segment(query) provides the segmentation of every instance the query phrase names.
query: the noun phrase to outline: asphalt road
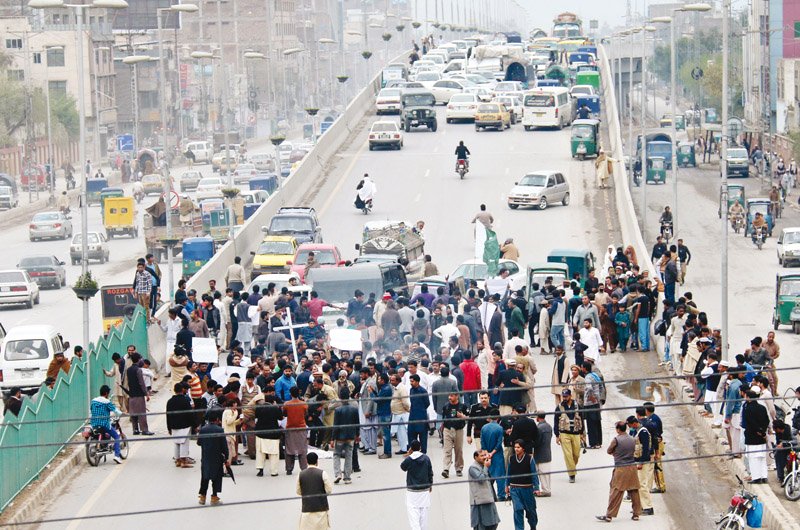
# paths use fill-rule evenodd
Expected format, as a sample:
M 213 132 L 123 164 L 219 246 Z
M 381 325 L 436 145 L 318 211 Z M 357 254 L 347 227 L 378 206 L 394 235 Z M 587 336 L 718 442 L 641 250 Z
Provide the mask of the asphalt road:
M 476 133 L 470 124 L 445 125 L 442 109 L 438 133 L 423 131 L 407 134 L 403 151 L 367 151 L 366 132 L 373 117 L 366 119 L 352 141 L 340 153 L 308 195 L 308 202 L 320 211 L 325 241 L 337 243 L 346 255 L 353 255 L 365 221 L 380 219 L 426 220 L 426 249 L 442 272 L 449 271 L 474 253 L 470 221 L 483 202 L 494 216 L 498 238 L 515 237 L 524 262 L 543 260 L 550 249 L 557 247 L 589 248 L 599 255 L 617 232 L 612 192 L 594 189 L 592 162 L 571 161 L 568 149 L 568 131 L 524 132 L 520 124 L 507 131 Z M 237 469 L 237 485 L 226 480 L 222 497 L 225 502 L 251 502 L 237 507 L 199 508 L 195 502 L 200 470 L 176 469 L 171 463 L 172 445 L 167 441 L 135 441 L 128 461 L 124 465 L 105 464 L 96 469 L 83 465 L 57 499 L 43 510 L 44 519 L 155 510 L 160 512 L 135 516 L 46 524 L 47 528 L 106 528 L 110 523 L 120 529 L 156 526 L 226 524 L 244 518 L 253 522 L 268 517 L 272 528 L 296 528 L 300 507 L 298 499 L 269 503 L 268 499 L 295 498 L 295 476 L 256 478 L 252 461 Z M 362 493 L 330 498 L 333 527 L 366 530 L 388 525 L 394 528 L 407 528 L 400 457 L 380 461 L 374 457 L 361 457 L 361 469 L 351 486 L 335 486 L 335 493 L 357 491 Z M 561 451 L 553 444 L 553 497 L 539 500 L 539 528 L 553 528 L 566 519 L 591 526 L 596 515 L 605 512 L 611 469 L 580 472 L 576 484 L 568 484 Z M 528 170 L 548 168 L 563 171 L 571 187 L 572 201 L 568 207 L 555 206 L 544 211 L 510 210 L 505 204 L 505 193 Z M 614 527 L 633 528 L 646 524 L 650 528 L 706 528 L 710 517 L 722 510 L 726 499 L 689 496 L 685 501 L 698 504 L 687 513 L 684 496 L 655 496 L 656 515 L 636 524 L 628 517 L 629 505 L 624 505 Z M 429 447 L 435 474 L 430 530 L 469 527 L 468 485 L 441 478 L 442 456 L 438 443 L 432 438 Z M 604 412 L 605 443 L 610 440 L 614 421 L 626 417 L 642 399 L 669 400 L 668 395 L 646 395 L 623 386 L 610 385 L 608 406 L 625 406 L 625 410 Z M 601 359 L 607 380 L 629 376 L 650 368 L 653 360 L 633 355 L 612 354 Z M 356 183 L 366 171 L 375 179 L 378 188 L 373 213 L 366 217 L 352 206 Z M 675 490 L 703 475 L 715 480 L 715 470 L 674 464 L 666 470 Z M 462 139 L 472 150 L 471 173 L 461 182 L 453 171 L 455 144 Z M 690 432 L 670 434 L 671 456 L 692 455 Z M 612 465 L 612 459 L 602 451 L 589 451 L 581 457 L 580 468 Z M 553 358 L 536 354 L 538 384 L 549 384 Z M 537 391 L 538 406 L 551 411 L 555 404 L 547 388 Z M 511 506 L 500 504 L 501 528 L 511 528 Z M 150 404 L 151 411 L 163 411 L 167 392 L 163 391 Z M 157 416 L 150 426 L 160 435 L 166 434 L 164 416 Z M 373 488 L 400 487 L 393 493 L 369 493 Z M 663 412 L 679 425 L 681 410 Z M 332 473 L 331 460 L 321 460 L 322 467 Z M 471 461 L 471 448 L 466 446 L 466 462 Z M 715 483 L 715 490 L 727 490 Z

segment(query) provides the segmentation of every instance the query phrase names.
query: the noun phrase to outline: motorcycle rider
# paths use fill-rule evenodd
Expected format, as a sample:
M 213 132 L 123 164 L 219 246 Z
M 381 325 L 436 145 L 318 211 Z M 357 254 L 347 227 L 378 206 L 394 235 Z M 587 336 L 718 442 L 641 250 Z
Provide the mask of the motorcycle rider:
M 358 192 L 358 197 L 366 206 L 368 205 L 371 209 L 373 198 L 377 191 L 377 187 L 376 186 L 367 173 L 365 173 L 357 188 Z
M 132 193 L 137 202 L 140 202 L 144 196 L 144 192 L 143 185 L 141 180 L 134 180 L 132 188 Z
M 60 211 L 65 215 L 69 214 L 70 208 L 70 201 L 66 191 L 63 191 L 61 195 L 59 196 L 57 204 Z
M 468 156 L 471 154 L 469 150 L 465 145 L 463 141 L 460 141 L 458 145 L 455 150 L 455 154 L 457 159 L 456 164 L 456 170 L 458 170 L 458 160 L 464 160 L 466 165 L 467 170 L 469 167 L 469 161 Z
M 731 224 L 734 229 L 737 219 L 742 219 L 744 215 L 744 209 L 740 202 L 734 201 L 732 205 L 729 207 L 728 214 Z
M 660 232 L 663 237 L 664 235 L 665 229 L 667 225 L 672 226 L 673 220 L 672 213 L 669 206 L 665 206 L 664 210 L 661 215 L 659 219 L 660 227 Z
M 114 439 L 114 455 L 113 459 L 115 463 L 122 464 L 120 445 L 120 434 L 111 426 L 111 414 L 120 415 L 123 413 L 109 400 L 110 388 L 108 385 L 103 385 L 100 389 L 100 395 L 92 400 L 90 406 L 90 425 L 93 429 Z
M 756 232 L 760 227 L 762 230 L 762 238 L 766 239 L 767 234 L 768 230 L 768 224 L 766 220 L 761 212 L 757 212 L 752 222 L 752 240 L 755 244 L 756 238 Z

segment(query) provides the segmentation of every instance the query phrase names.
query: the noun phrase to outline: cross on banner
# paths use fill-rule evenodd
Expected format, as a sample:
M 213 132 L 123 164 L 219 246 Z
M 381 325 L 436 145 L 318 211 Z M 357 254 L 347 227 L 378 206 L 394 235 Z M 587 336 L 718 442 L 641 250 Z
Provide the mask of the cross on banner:
M 288 309 L 286 313 L 287 317 L 288 325 L 274 328 L 274 330 L 278 331 L 289 330 L 291 340 L 294 359 L 296 365 L 299 361 L 294 330 L 306 327 L 309 327 L 308 323 L 302 324 L 292 324 L 292 318 L 291 311 Z

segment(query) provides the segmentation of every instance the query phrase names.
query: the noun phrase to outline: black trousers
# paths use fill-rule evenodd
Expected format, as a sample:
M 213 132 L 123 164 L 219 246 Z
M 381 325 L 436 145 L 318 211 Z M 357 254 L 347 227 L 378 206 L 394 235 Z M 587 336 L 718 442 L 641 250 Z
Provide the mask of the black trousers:
M 359 459 L 358 461 L 359 453 L 359 446 L 358 442 L 353 444 L 352 457 L 352 467 L 353 471 L 360 470 Z
M 588 440 L 588 446 L 602 446 L 602 434 L 600 404 L 595 404 L 593 405 L 585 405 L 583 409 L 584 416 L 586 420 Z
M 212 495 L 217 497 L 220 491 L 221 493 L 222 485 L 222 475 L 220 474 L 215 477 L 209 478 L 201 476 L 201 483 L 199 493 L 201 495 L 206 496 L 207 494 L 209 483 L 210 481 L 212 488 Z
M 778 481 L 782 484 L 785 477 L 785 472 L 787 463 L 788 449 L 779 449 L 774 451 L 775 457 L 775 463 Z

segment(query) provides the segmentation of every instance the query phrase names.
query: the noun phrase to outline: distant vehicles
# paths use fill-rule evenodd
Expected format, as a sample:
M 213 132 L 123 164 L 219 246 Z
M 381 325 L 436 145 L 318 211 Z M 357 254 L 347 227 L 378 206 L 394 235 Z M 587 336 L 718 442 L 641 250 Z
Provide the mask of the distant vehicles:
M 580 95 L 584 95 L 591 96 L 596 95 L 595 88 L 591 85 L 575 85 L 570 88 L 570 94 L 573 98 L 577 98 Z
M 66 271 L 64 267 L 64 262 L 53 256 L 33 256 L 22 258 L 17 265 L 18 269 L 23 270 L 28 273 L 29 277 L 41 287 L 49 286 L 57 289 L 66 285 Z
M 52 211 L 35 214 L 29 225 L 29 238 L 32 242 L 44 239 L 66 239 L 72 236 L 73 232 L 73 227 L 70 219 L 61 212 L 54 212 Z
M 495 98 L 493 101 L 504 105 L 510 114 L 510 120 L 512 125 L 521 120 L 523 109 L 521 97 L 508 95 L 503 95 Z
M 200 180 L 196 188 L 196 199 L 199 201 L 212 198 L 223 198 L 222 189 L 224 185 L 221 178 L 217 177 L 207 177 Z
M 296 252 L 299 245 L 294 237 L 290 236 L 268 235 L 263 240 L 256 251 L 251 253 L 253 257 L 251 280 L 263 274 L 285 273 L 289 271 L 289 267 L 286 262 L 293 260 Z
M 210 163 L 213 155 L 213 148 L 209 141 L 194 141 L 189 143 L 185 146 L 187 151 L 191 151 L 195 158 L 195 163 Z
M 261 228 L 267 235 L 277 235 L 292 236 L 296 238 L 298 243 L 323 243 L 321 228 L 314 208 L 306 207 L 283 207 L 271 218 L 269 227 Z
M 243 163 L 239 164 L 233 172 L 233 183 L 239 185 L 248 184 L 251 178 L 257 177 L 257 171 L 255 165 L 251 163 Z
M 400 150 L 403 146 L 403 133 L 398 124 L 393 121 L 378 121 L 372 124 L 368 137 L 370 151 L 377 147 L 388 147 Z
M 442 79 L 441 73 L 430 71 L 424 71 L 417 74 L 415 80 L 423 85 L 426 89 L 430 89 L 436 82 Z
M 512 209 L 516 209 L 521 206 L 532 206 L 544 211 L 551 204 L 560 202 L 565 206 L 569 204 L 570 198 L 570 190 L 569 185 L 562 173 L 551 171 L 537 171 L 525 175 L 520 181 L 515 183 L 508 196 L 508 206 Z
M 39 303 L 39 287 L 36 282 L 32 280 L 27 271 L 10 269 L 12 270 L 0 270 L 0 304 L 23 304 L 30 308 Z
M 511 123 L 511 115 L 504 105 L 500 103 L 481 103 L 477 109 L 475 119 L 475 130 L 478 131 L 490 127 L 501 131 L 510 127 Z
M 574 100 L 570 97 L 568 89 L 561 87 L 542 87 L 526 93 L 523 102 L 523 117 L 522 122 L 526 132 L 538 127 L 554 127 L 561 129 L 571 123 L 575 114 L 574 109 Z
M 727 154 L 727 169 L 728 177 L 749 177 L 749 159 L 747 149 L 740 147 L 729 147 L 726 152 Z
M 183 192 L 191 190 L 196 190 L 199 183 L 203 178 L 202 172 L 194 170 L 190 170 L 183 173 L 180 177 L 179 183 L 180 191 Z
M 464 81 L 459 81 L 447 79 L 443 79 L 434 83 L 430 88 L 431 93 L 433 93 L 437 104 L 445 105 L 450 99 L 454 95 L 462 92 L 467 86 L 471 86 L 471 83 Z
M 454 94 L 447 103 L 446 112 L 446 122 L 451 123 L 456 120 L 467 120 L 474 121 L 480 101 L 477 96 L 473 94 L 462 94 Z
M 295 256 L 291 260 L 287 261 L 291 272 L 296 274 L 300 277 L 301 281 L 305 281 L 305 267 L 308 262 L 309 254 L 313 252 L 315 262 L 319 263 L 321 268 L 339 267 L 344 266 L 345 262 L 340 251 L 335 245 L 327 244 L 322 244 L 306 243 L 297 248 Z
M 164 190 L 164 181 L 162 175 L 158 174 L 143 175 L 141 182 L 145 195 L 153 195 L 151 194 L 160 195 Z
M 11 209 L 17 207 L 19 203 L 18 198 L 12 187 L 4 185 L 0 185 L 0 209 Z
M 88 232 L 87 237 L 87 260 L 98 260 L 101 264 L 109 261 L 110 253 L 105 235 L 99 232 Z M 82 256 L 82 234 L 74 234 L 70 247 L 70 257 L 72 265 L 76 265 L 81 262 Z
M 250 155 L 250 161 L 255 167 L 257 171 L 262 172 L 274 172 L 276 168 L 275 164 L 275 160 L 273 156 L 269 154 L 263 153 L 258 154 Z
M 376 113 L 379 115 L 386 113 L 399 113 L 401 108 L 401 97 L 402 89 L 398 88 L 382 88 L 376 97 Z

